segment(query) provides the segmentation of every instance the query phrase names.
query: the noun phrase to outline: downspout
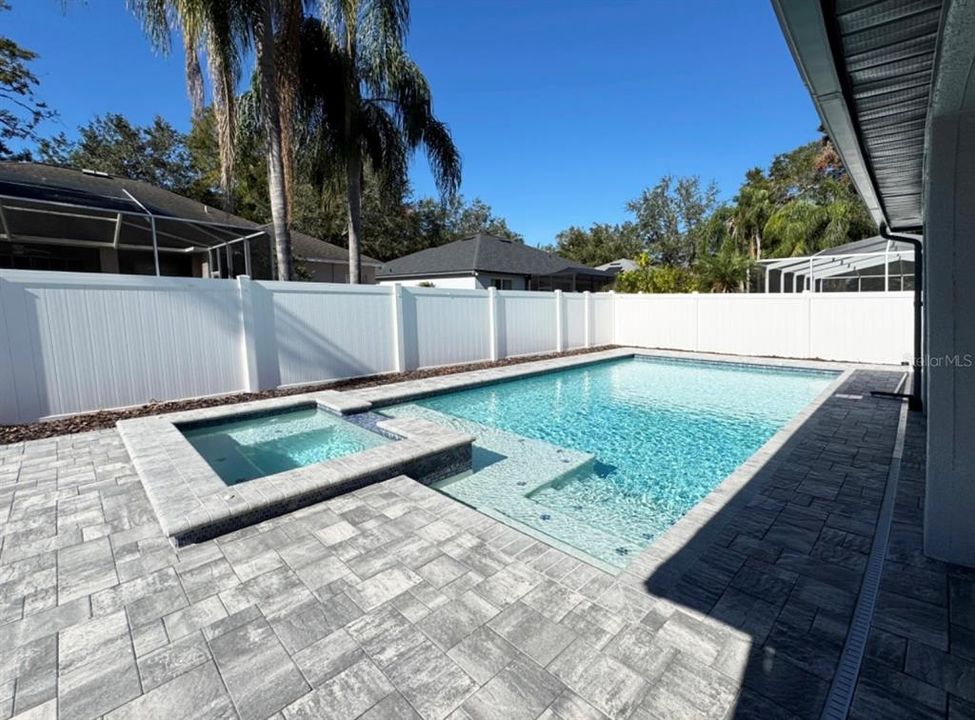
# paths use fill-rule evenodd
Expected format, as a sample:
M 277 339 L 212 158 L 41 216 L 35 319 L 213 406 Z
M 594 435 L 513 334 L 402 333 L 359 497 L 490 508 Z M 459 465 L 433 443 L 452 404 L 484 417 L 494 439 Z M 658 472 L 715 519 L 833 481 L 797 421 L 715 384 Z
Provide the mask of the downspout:
M 922 242 L 918 239 L 906 236 L 892 234 L 885 223 L 881 223 L 879 228 L 880 236 L 889 241 L 902 241 L 911 244 L 914 248 L 915 257 L 914 262 L 914 322 L 912 386 L 909 405 L 912 410 L 923 411 L 923 403 L 921 397 L 923 363 L 922 348 L 922 318 L 923 296 L 922 292 L 923 264 L 923 249 Z

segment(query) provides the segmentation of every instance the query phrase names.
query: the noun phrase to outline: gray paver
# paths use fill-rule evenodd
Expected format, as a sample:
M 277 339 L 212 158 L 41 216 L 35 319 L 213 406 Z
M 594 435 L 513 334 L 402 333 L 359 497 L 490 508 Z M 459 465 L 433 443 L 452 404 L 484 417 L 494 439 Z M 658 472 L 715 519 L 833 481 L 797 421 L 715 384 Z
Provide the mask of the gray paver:
M 283 715 L 289 720 L 315 720 L 326 717 L 336 720 L 353 720 L 375 705 L 382 699 L 393 692 L 393 687 L 381 672 L 368 660 L 362 659 L 335 676 L 285 709 Z
M 549 670 L 570 688 L 599 710 L 612 718 L 626 718 L 639 706 L 650 686 L 643 678 L 618 661 L 598 651 L 581 640 L 577 640 L 551 663 Z
M 58 693 L 59 712 L 63 717 L 82 718 L 95 718 L 141 695 L 141 687 L 125 616 L 122 611 L 62 630 L 59 636 Z
M 856 369 L 842 387 L 858 401 L 834 397 L 803 418 L 797 433 L 746 486 L 732 486 L 745 500 L 702 504 L 620 575 L 606 573 L 401 476 L 193 546 L 175 549 L 165 539 L 115 430 L 0 447 L 0 717 L 16 712 L 126 718 L 355 716 L 370 718 L 465 718 L 524 713 L 553 720 L 635 717 L 721 717 L 737 699 L 739 715 L 768 718 L 817 716 L 869 550 L 899 405 L 870 397 L 869 389 L 894 389 L 899 373 Z M 923 491 L 923 443 L 914 440 L 891 538 L 887 577 L 852 717 L 912 711 L 915 717 L 964 717 L 970 707 L 973 575 L 923 558 L 919 528 Z
M 185 673 L 107 714 L 104 720 L 232 720 L 236 715 L 215 667 L 211 661 Z
M 564 689 L 561 682 L 551 674 L 528 659 L 516 659 L 492 678 L 463 704 L 463 710 L 474 720 L 534 720 Z
M 571 630 L 558 625 L 527 606 L 519 602 L 509 606 L 488 623 L 489 627 L 511 644 L 540 664 L 545 666 L 575 640 L 575 635 Z
M 277 640 L 265 619 L 261 618 L 241 626 L 210 641 L 210 649 L 237 710 L 242 720 L 256 720 L 265 718 L 280 710 L 305 694 L 310 689 L 295 664 Z

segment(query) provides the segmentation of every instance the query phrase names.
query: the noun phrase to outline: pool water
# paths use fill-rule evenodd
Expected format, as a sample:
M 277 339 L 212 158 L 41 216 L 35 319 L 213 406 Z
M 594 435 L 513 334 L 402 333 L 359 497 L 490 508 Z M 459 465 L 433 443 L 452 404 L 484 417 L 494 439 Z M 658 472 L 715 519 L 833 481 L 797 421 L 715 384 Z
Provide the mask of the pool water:
M 181 429 L 184 436 L 224 482 L 230 485 L 363 451 L 390 442 L 387 438 L 346 421 L 340 417 L 314 407 L 305 407 L 271 414 L 265 414 Z
M 393 414 L 439 413 L 456 419 L 476 437 L 475 456 L 484 436 L 482 451 L 494 456 L 517 458 L 520 477 L 507 485 L 496 458 L 463 480 L 445 485 L 441 490 L 469 504 L 506 515 L 609 564 L 622 568 L 629 558 L 670 527 L 837 378 L 837 373 L 679 360 L 636 358 L 597 364 L 435 396 L 391 410 Z M 572 465 L 568 473 L 541 457 L 545 445 L 593 455 L 561 456 L 561 462 Z M 543 445 L 520 444 L 510 439 L 516 436 L 542 441 Z M 478 433 L 478 427 L 503 433 Z

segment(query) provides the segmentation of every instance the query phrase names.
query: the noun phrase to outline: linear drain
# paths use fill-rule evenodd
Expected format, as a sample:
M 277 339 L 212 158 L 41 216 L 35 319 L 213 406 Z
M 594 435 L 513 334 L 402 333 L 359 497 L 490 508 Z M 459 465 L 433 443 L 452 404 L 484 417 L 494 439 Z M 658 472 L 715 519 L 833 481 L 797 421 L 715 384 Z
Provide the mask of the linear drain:
M 903 454 L 909 403 L 904 402 L 900 411 L 897 433 L 876 531 L 854 613 L 837 670 L 834 676 L 822 715 L 822 720 L 845 720 L 848 716 L 868 637 L 875 608 L 889 540 L 891 523 Z

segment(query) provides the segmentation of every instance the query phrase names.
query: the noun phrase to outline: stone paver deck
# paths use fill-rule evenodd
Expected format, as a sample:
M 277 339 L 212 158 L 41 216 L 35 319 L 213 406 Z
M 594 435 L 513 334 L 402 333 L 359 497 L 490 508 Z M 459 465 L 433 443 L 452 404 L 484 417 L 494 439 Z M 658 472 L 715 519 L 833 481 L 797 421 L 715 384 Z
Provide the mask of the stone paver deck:
M 507 719 L 818 717 L 841 648 L 873 535 L 901 403 L 870 397 L 869 389 L 894 389 L 901 373 L 857 370 L 777 453 L 777 462 L 754 477 L 747 505 L 728 503 L 699 541 L 690 540 L 678 580 L 639 587 L 588 565 L 402 476 L 205 542 L 175 550 L 163 534 L 116 431 L 104 431 L 0 447 L 0 718 L 314 718 L 503 718 Z M 971 578 L 921 561 L 907 528 L 891 545 L 901 562 L 944 579 L 945 595 L 923 599 L 945 623 L 951 596 L 951 631 L 913 628 L 914 604 L 890 599 L 886 634 L 872 643 L 871 657 L 900 669 L 878 670 L 861 682 L 857 708 L 870 717 L 868 678 L 879 689 L 910 676 L 942 690 L 929 709 L 964 713 L 968 678 L 961 660 L 971 648 Z M 916 518 L 917 476 L 897 510 L 906 528 Z M 906 579 L 889 591 L 904 598 L 926 585 Z M 949 652 L 959 665 L 939 664 Z

